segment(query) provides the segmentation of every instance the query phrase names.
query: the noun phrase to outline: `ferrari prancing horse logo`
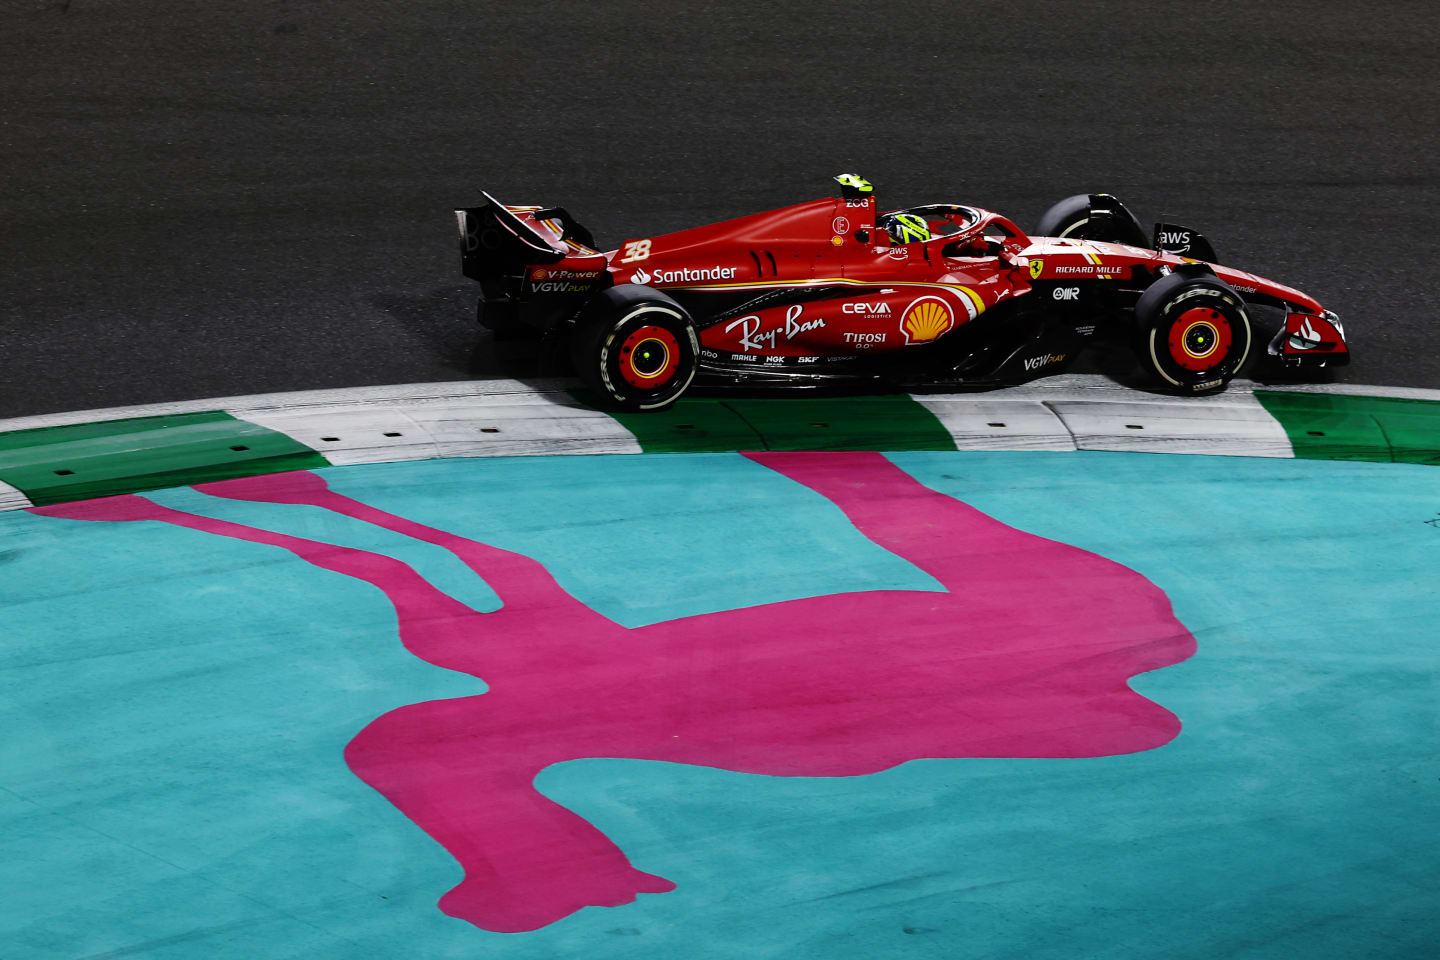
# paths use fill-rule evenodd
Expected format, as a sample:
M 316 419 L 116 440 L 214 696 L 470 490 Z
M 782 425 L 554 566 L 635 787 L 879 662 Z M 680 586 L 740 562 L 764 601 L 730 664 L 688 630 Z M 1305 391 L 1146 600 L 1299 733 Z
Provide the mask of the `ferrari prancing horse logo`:
M 1029 263 L 1029 272 L 1031 279 L 1038 279 L 1043 269 L 1043 259 L 1032 259 Z

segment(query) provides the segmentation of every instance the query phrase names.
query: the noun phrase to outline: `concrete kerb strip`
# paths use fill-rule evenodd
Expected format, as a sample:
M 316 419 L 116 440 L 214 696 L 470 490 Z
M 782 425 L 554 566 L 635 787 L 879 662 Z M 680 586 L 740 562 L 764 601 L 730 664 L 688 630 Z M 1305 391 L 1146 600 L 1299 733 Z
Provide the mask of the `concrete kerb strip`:
M 1440 462 L 1440 391 L 1351 385 L 1264 387 L 1240 380 L 1215 397 L 1183 398 L 1132 391 L 1097 375 L 1062 375 L 995 392 L 838 399 L 776 399 L 687 398 L 666 414 L 607 415 L 574 398 L 570 380 L 472 381 L 306 391 L 63 413 L 0 421 L 0 510 L 237 476 L 316 466 L 438 458 L 754 449 L 938 449 L 1028 451 L 1098 450 L 1271 457 L 1307 456 Z

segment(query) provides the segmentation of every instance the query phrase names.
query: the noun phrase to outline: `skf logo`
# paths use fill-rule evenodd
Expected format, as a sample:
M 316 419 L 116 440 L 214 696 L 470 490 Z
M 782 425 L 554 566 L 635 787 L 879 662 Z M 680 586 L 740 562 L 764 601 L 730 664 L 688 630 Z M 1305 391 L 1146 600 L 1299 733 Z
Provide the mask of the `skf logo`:
M 1052 298 L 1057 301 L 1073 301 L 1078 299 L 1079 295 L 1079 287 L 1057 287 L 1052 292 Z
M 900 325 L 901 331 L 904 335 L 908 344 L 926 343 L 934 340 L 954 327 L 954 315 L 948 304 L 934 296 L 925 296 L 914 301 L 907 307 Z
M 1029 271 L 1031 279 L 1038 279 L 1043 269 L 1044 259 L 1032 259 L 1029 264 Z

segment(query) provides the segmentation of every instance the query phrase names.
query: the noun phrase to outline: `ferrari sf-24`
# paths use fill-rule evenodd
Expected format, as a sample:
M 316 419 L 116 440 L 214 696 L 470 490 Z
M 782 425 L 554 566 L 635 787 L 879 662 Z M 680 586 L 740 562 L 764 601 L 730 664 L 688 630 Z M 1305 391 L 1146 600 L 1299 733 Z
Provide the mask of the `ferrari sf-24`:
M 1349 357 L 1344 327 L 1337 315 L 1303 292 L 1219 263 L 1210 242 L 1192 227 L 1160 222 L 1149 235 L 1122 202 L 1107 194 L 1069 196 L 1044 213 L 1032 237 L 1005 216 L 974 206 L 937 202 L 882 213 L 869 181 L 846 173 L 837 177 L 840 195 L 676 232 L 627 240 L 603 253 L 589 232 L 562 208 L 503 204 L 486 193 L 484 205 L 457 210 L 463 274 L 481 284 L 480 323 L 504 334 L 527 328 L 565 346 L 580 378 L 603 403 L 626 410 L 659 410 L 675 402 L 694 382 L 760 388 L 810 388 L 851 383 L 917 390 L 984 388 L 1015 384 L 1065 370 L 1097 332 L 1125 336 L 1157 388 L 1189 396 L 1223 390 L 1253 352 L 1251 307 L 1280 308 L 1285 319 L 1258 359 L 1291 373 L 1347 363 Z

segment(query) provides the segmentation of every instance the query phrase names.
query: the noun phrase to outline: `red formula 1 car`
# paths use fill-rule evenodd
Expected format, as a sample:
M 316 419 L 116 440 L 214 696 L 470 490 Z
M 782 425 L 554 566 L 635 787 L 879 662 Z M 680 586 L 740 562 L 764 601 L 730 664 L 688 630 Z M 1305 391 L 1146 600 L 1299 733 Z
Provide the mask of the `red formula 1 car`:
M 691 229 L 624 241 L 616 251 L 600 252 L 589 232 L 561 208 L 503 205 L 487 194 L 484 206 L 457 210 L 464 274 L 482 284 L 481 323 L 500 331 L 525 326 L 565 339 L 578 375 L 607 402 L 626 409 L 657 410 L 674 402 L 695 381 L 762 387 L 812 387 L 856 381 L 905 389 L 986 387 L 1013 384 L 1062 371 L 1098 331 L 1118 330 L 1132 337 L 1136 353 L 1159 387 L 1188 395 L 1221 390 L 1252 354 L 1252 306 L 1284 310 L 1284 322 L 1268 345 L 1266 359 L 1277 366 L 1304 369 L 1348 362 L 1345 332 L 1337 316 L 1298 290 L 1219 264 L 1209 242 L 1195 230 L 1161 222 L 1148 237 L 1133 214 L 1108 194 L 1080 195 L 1059 202 L 1043 216 L 1033 237 L 999 214 L 972 206 L 937 202 L 881 214 L 868 181 L 849 174 L 836 177 L 842 195 Z

